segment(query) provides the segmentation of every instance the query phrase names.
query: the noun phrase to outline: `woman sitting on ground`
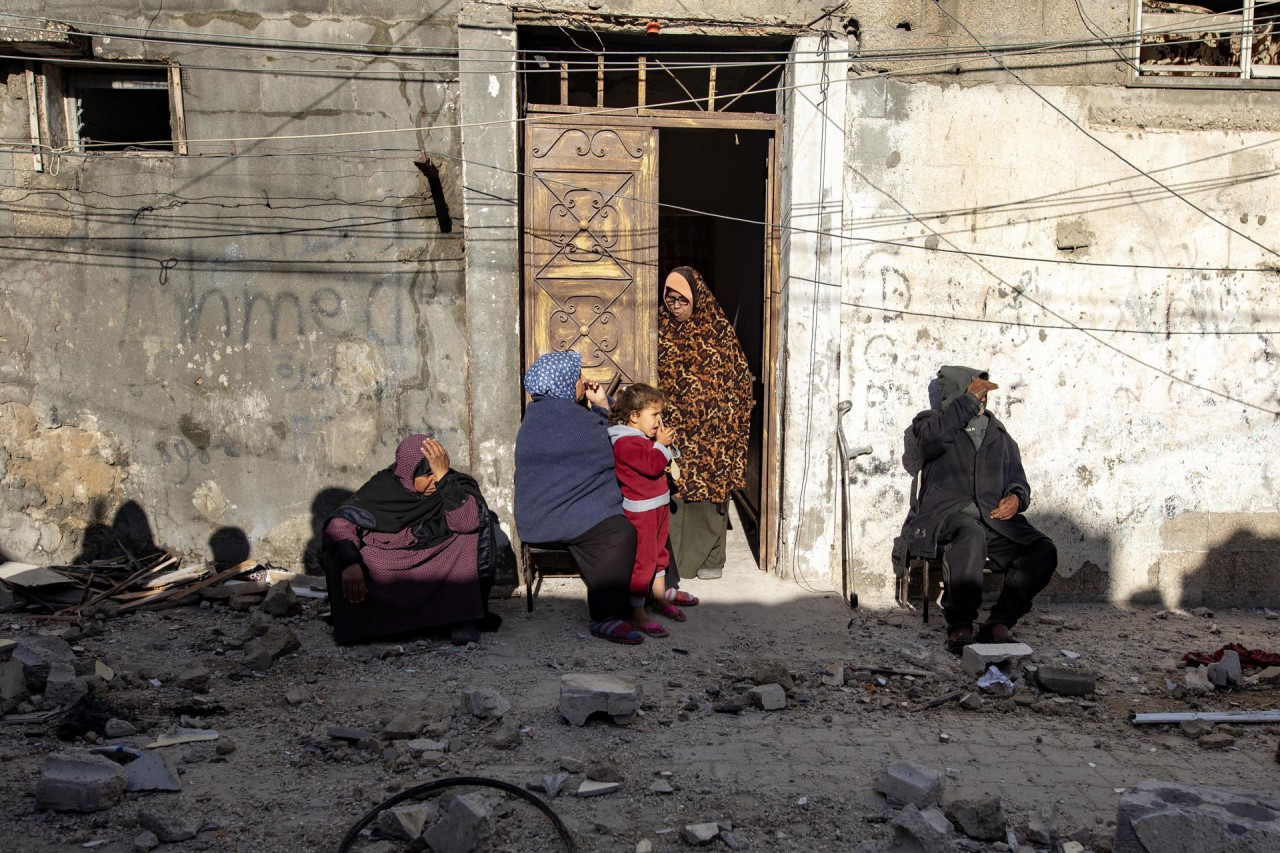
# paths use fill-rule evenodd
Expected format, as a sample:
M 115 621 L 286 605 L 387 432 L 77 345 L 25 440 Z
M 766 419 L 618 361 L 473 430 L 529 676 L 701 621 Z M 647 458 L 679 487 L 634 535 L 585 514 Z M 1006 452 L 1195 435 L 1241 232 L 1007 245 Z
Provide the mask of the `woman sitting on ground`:
M 587 587 L 591 634 L 614 642 L 638 645 L 644 638 L 630 623 L 629 589 L 636 548 L 636 532 L 623 513 L 622 497 L 616 478 L 612 448 L 608 432 L 609 399 L 597 383 L 587 383 L 581 373 L 581 354 L 574 351 L 545 354 L 536 360 L 525 375 L 525 390 L 532 396 L 516 439 L 514 512 L 517 531 L 526 544 L 563 546 L 571 552 Z M 578 404 L 585 396 L 591 405 L 590 409 Z
M 477 640 L 479 626 L 486 618 L 486 599 L 493 582 L 492 563 L 495 545 L 488 509 L 474 479 L 450 468 L 448 454 L 439 441 L 417 433 L 399 442 L 394 465 L 378 473 L 336 510 L 323 527 L 321 562 L 327 578 L 335 641 L 341 643 L 371 639 L 427 629 L 448 630 L 455 645 Z

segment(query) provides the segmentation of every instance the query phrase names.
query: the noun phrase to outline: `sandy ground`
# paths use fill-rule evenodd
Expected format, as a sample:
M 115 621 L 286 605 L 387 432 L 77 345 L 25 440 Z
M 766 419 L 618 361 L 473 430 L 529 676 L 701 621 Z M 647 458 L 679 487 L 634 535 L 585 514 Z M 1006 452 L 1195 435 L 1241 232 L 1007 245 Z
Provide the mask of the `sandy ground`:
M 1095 696 L 1068 700 L 1022 686 L 1013 699 L 988 699 L 978 711 L 954 703 L 918 712 L 917 704 L 973 683 L 941 648 L 944 631 L 937 617 L 927 628 L 911 611 L 849 611 L 836 594 L 785 583 L 759 571 L 736 533 L 724 579 L 686 584 L 703 601 L 668 638 L 626 648 L 587 636 L 583 588 L 575 578 L 546 580 L 530 617 L 520 597 L 495 603 L 506 624 L 474 647 L 458 649 L 436 639 L 346 648 L 334 647 L 318 601 L 282 622 L 298 634 L 303 646 L 259 676 L 233 678 L 249 614 L 194 606 L 113 619 L 75 643 L 122 674 L 102 695 L 151 739 L 186 714 L 220 734 L 220 741 L 167 748 L 181 774 L 182 792 L 128 796 L 123 804 L 87 816 L 34 811 L 33 792 L 47 753 L 69 748 L 43 725 L 0 725 L 0 846 L 12 851 L 133 850 L 139 807 L 162 805 L 196 818 L 204 826 L 196 838 L 160 850 L 332 851 L 351 824 L 377 803 L 410 786 L 447 776 L 480 775 L 523 785 L 565 767 L 576 771 L 552 806 L 574 831 L 579 850 L 629 851 L 646 838 L 656 851 L 686 849 L 678 834 L 684 824 L 721 820 L 753 851 L 852 850 L 863 840 L 887 841 L 894 812 L 872 788 L 874 774 L 890 760 L 907 759 L 948 773 L 946 797 L 1000 797 L 1011 826 L 1021 831 L 1031 810 L 1055 803 L 1062 838 L 1081 830 L 1091 849 L 1106 850 L 1122 791 L 1148 777 L 1273 792 L 1280 780 L 1276 726 L 1241 727 L 1234 747 L 1207 750 L 1172 727 L 1132 727 L 1126 720 L 1129 711 L 1277 709 L 1280 686 L 1180 699 L 1166 691 L 1166 678 L 1181 682 L 1180 655 L 1189 650 L 1211 651 L 1230 641 L 1280 651 L 1280 624 L 1258 611 L 1223 611 L 1210 618 L 1088 605 L 1043 605 L 1018 628 L 1018 638 L 1035 648 L 1034 662 L 1064 663 L 1067 649 L 1100 678 Z M 633 725 L 568 726 L 556 710 L 562 672 L 608 672 L 632 676 L 654 688 Z M 421 713 L 432 732 L 449 741 L 450 751 L 423 759 L 401 756 L 385 743 L 368 752 L 327 736 L 330 725 L 379 731 L 390 718 L 405 711 Z M 506 796 L 483 834 L 483 850 L 557 850 L 548 822 L 529 807 Z M 783 664 L 797 683 L 786 710 L 715 713 L 712 703 L 735 694 L 769 660 Z M 496 688 L 509 700 L 522 732 L 515 747 L 501 750 L 490 743 L 498 727 L 460 711 L 460 691 L 477 686 Z M 935 675 L 824 686 L 819 676 L 830 665 L 912 667 L 923 661 Z M 572 796 L 591 765 L 605 765 L 622 776 L 619 792 L 589 799 Z M 212 672 L 204 713 L 170 679 L 196 663 Z M 10 615 L 0 620 L 0 639 L 64 629 L 66 625 Z M 670 774 L 673 795 L 648 792 L 662 770 Z M 392 851 L 405 846 L 373 840 L 358 849 Z

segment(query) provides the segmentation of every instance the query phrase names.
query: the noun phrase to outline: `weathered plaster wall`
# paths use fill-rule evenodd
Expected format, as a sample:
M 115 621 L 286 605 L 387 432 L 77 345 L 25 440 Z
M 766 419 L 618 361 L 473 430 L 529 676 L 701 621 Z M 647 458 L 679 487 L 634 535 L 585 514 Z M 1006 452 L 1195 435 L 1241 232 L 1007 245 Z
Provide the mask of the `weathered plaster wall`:
M 209 537 L 224 527 L 242 529 L 260 559 L 298 567 L 313 532 L 313 502 L 330 488 L 351 489 L 389 461 L 398 438 L 423 428 L 444 440 L 459 468 L 471 467 L 463 232 L 442 233 L 426 178 L 412 163 L 419 149 L 435 152 L 446 203 L 459 219 L 462 205 L 457 118 L 456 63 L 441 59 L 351 57 L 97 39 L 94 55 L 117 58 L 171 58 L 184 67 L 184 103 L 191 156 L 65 156 L 53 171 L 33 173 L 29 153 L 0 153 L 0 460 L 0 549 L 19 559 L 64 560 L 76 556 L 84 526 L 107 520 L 127 498 L 141 503 L 164 546 L 210 555 Z M 217 12 L 207 3 L 174 3 L 156 11 L 111 13 L 97 4 L 58 4 L 53 16 L 189 33 L 192 38 L 244 37 L 451 47 L 457 24 L 448 4 L 428 18 L 407 16 L 400 3 L 227 3 Z M 4 139 L 26 138 L 28 104 L 22 79 L 10 65 L 0 115 Z M 245 139 L 373 130 L 408 132 L 257 141 Z M 20 3 L 17 11 L 40 14 L 49 3 Z M 312 77 L 289 70 L 334 72 Z
M 1278 423 L 1276 334 L 1280 332 L 1280 285 L 1275 254 L 1256 247 L 1141 177 L 1016 82 L 969 87 L 881 80 L 850 83 L 846 194 L 842 337 L 842 397 L 853 400 L 850 439 L 876 448 L 857 464 L 856 560 L 863 599 L 887 601 L 892 597 L 891 551 L 906 511 L 910 476 L 904 467 L 904 431 L 917 411 L 929 405 L 927 386 L 942 363 L 989 367 L 996 383 L 992 406 L 1020 443 L 1034 495 L 1030 517 L 1058 540 L 1063 590 L 1125 601 L 1275 604 L 1280 598 L 1280 568 L 1263 554 L 1274 549 Z M 1274 248 L 1280 109 L 1242 93 L 1189 92 L 1074 86 L 1039 89 L 1093 135 L 1247 236 Z M 1252 269 L 1248 272 L 1184 272 L 980 258 L 933 250 L 961 249 L 1052 260 Z M 1151 331 L 1155 334 L 1076 331 L 1071 326 Z M 859 242 L 858 238 L 903 241 L 902 247 Z

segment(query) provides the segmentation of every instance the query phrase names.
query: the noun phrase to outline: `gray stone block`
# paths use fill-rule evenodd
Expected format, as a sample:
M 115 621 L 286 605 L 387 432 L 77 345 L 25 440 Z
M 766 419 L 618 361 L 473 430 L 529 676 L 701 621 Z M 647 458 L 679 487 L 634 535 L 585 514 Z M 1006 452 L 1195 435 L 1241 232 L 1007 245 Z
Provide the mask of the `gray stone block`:
M 481 797 L 475 794 L 453 796 L 444 815 L 422 836 L 433 853 L 470 853 L 475 848 L 478 835 L 481 827 L 488 817 L 488 809 Z
M 425 724 L 425 719 L 421 714 L 409 713 L 398 714 L 390 720 L 383 730 L 383 735 L 392 740 L 408 740 L 416 737 Z
M 748 692 L 755 704 L 763 710 L 781 710 L 787 707 L 786 692 L 780 684 L 774 683 L 752 687 Z
M 470 688 L 462 692 L 462 703 L 464 710 L 479 718 L 486 719 L 494 719 L 499 718 L 506 714 L 511 708 L 510 702 L 498 691 L 488 688 Z
M 962 668 L 969 674 L 976 677 L 982 675 L 988 667 L 994 665 L 1007 675 L 1011 674 L 1014 668 L 1033 654 L 1031 647 L 1023 643 L 987 644 L 976 643 L 964 647 L 961 660 Z
M 1270 793 L 1238 791 L 1222 788 L 1146 780 L 1123 797 L 1118 808 L 1113 853 L 1272 853 L 1280 848 L 1280 797 Z
M 1244 684 L 1244 678 L 1238 653 L 1233 650 L 1227 650 L 1220 661 L 1208 665 L 1206 672 L 1207 679 L 1216 687 L 1223 688 L 1238 686 Z
M 15 704 L 25 698 L 29 694 L 24 673 L 23 665 L 17 660 L 0 661 L 0 703 L 10 702 Z
M 889 850 L 914 853 L 953 853 L 956 849 L 953 827 L 941 810 L 936 807 L 930 807 L 922 810 L 908 803 L 893 822 L 894 836 L 893 842 Z
M 261 607 L 261 611 L 274 617 L 285 617 L 295 615 L 301 608 L 301 603 L 288 581 L 281 580 L 271 586 L 263 600 Z
M 85 753 L 55 753 L 47 756 L 44 774 L 37 783 L 35 794 L 37 808 L 61 811 L 91 812 L 109 808 L 121 800 L 126 786 L 126 773 L 124 768 L 104 757 Z
M 711 844 L 721 833 L 719 823 L 710 822 L 706 823 L 691 824 L 684 826 L 681 831 L 681 838 L 685 843 L 695 846 L 703 846 Z
M 635 680 L 615 675 L 576 673 L 561 676 L 559 711 L 569 723 L 576 726 L 583 726 L 593 714 L 605 714 L 618 724 L 625 725 L 631 723 L 639 707 L 639 694 Z
M 875 790 L 885 795 L 891 805 L 898 806 L 910 804 L 919 808 L 936 804 L 941 797 L 945 782 L 945 775 L 940 771 L 933 770 L 911 762 L 903 761 L 895 761 L 883 768 L 877 776 L 874 785 Z
M 282 626 L 272 626 L 261 636 L 245 647 L 245 666 L 257 671 L 265 671 L 271 666 L 272 662 L 300 648 L 300 643 L 295 633 L 291 630 Z
M 33 693 L 43 693 L 51 665 L 57 661 L 74 666 L 75 654 L 62 638 L 40 635 L 19 638 L 11 656 L 23 665 L 28 690 Z
M 149 806 L 138 810 L 138 822 L 143 828 L 154 833 L 161 842 L 170 843 L 188 840 L 195 837 L 200 825 L 200 819 L 185 810 Z
M 960 832 L 971 838 L 989 841 L 1003 841 L 1006 836 L 1005 818 L 1001 801 L 998 797 L 984 799 L 964 799 L 956 800 L 946 805 L 946 815 Z
M 88 692 L 88 686 L 77 676 L 73 666 L 62 661 L 51 664 L 46 680 L 44 695 L 47 700 L 63 706 L 72 705 Z
M 1061 666 L 1049 665 L 1043 665 L 1038 668 L 1036 675 L 1040 687 L 1063 696 L 1080 697 L 1092 694 L 1095 689 L 1095 676 L 1089 672 Z
M 439 809 L 435 803 L 416 803 L 393 807 L 380 812 L 374 824 L 375 829 L 390 838 L 403 841 L 412 841 L 422 835 L 426 825 L 438 819 Z

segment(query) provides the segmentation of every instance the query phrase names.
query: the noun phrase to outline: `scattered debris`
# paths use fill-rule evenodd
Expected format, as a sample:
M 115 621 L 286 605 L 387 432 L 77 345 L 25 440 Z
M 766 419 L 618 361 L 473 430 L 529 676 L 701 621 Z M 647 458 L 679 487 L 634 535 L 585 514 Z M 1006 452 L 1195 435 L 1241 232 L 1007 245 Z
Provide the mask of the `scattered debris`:
M 1227 688 L 1243 685 L 1245 681 L 1239 655 L 1235 650 L 1227 649 L 1223 653 L 1219 661 L 1209 664 L 1206 670 L 1206 675 L 1209 681 L 1219 688 Z
M 635 680 L 613 675 L 576 673 L 561 676 L 559 709 L 561 714 L 571 725 L 582 726 L 594 715 L 603 714 L 619 725 L 627 725 L 632 722 L 639 707 L 639 698 Z

